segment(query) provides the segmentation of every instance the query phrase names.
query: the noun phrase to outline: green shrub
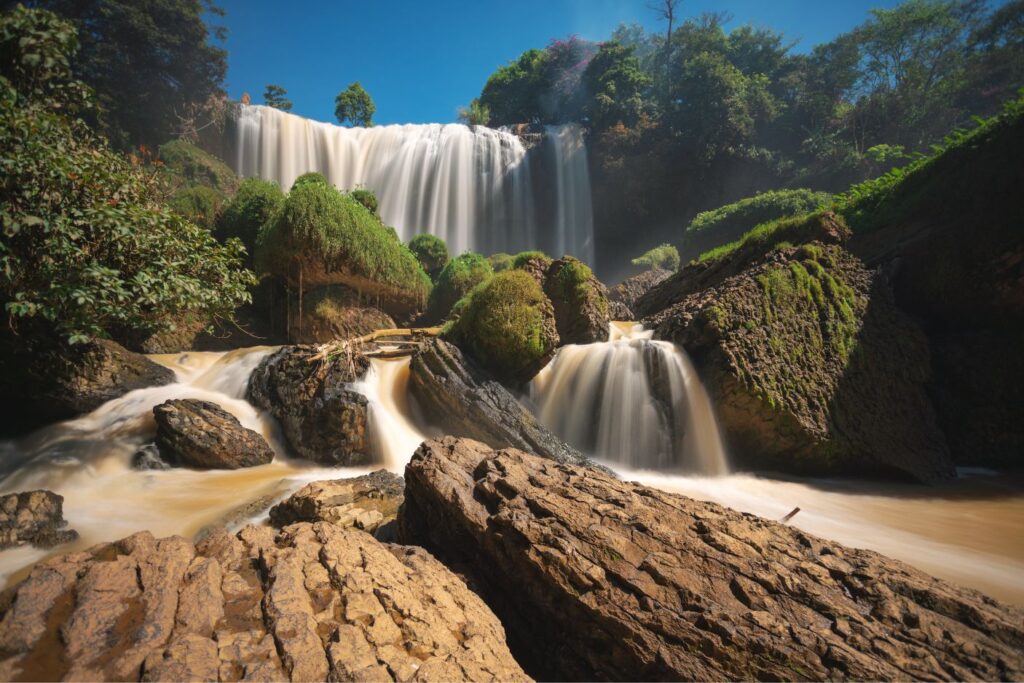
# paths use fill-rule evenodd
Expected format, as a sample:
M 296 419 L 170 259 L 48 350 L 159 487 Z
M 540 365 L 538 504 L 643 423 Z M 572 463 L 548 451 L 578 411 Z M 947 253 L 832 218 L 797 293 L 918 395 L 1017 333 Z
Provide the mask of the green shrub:
M 378 201 L 374 193 L 365 189 L 356 189 L 349 192 L 350 196 L 361 204 L 371 212 L 376 215 L 378 214 Z
M 569 255 L 557 260 L 555 268 L 549 269 L 544 286 L 546 292 L 552 300 L 556 299 L 569 303 L 576 312 L 593 305 L 602 316 L 608 315 L 608 298 L 597 288 L 591 268 L 583 262 Z
M 795 189 L 765 192 L 716 209 L 698 214 L 684 230 L 684 249 L 687 254 L 700 253 L 735 240 L 757 225 L 785 217 L 805 214 L 827 207 L 831 201 L 830 194 L 805 189 Z
M 216 191 L 205 186 L 199 185 L 178 190 L 168 201 L 168 205 L 181 215 L 191 220 L 198 225 L 212 232 L 216 226 L 223 202 L 223 196 Z
M 321 184 L 331 186 L 325 176 L 317 172 L 308 172 L 299 176 L 293 183 L 291 189 L 292 191 L 301 186 L 306 184 L 313 183 Z
M 458 301 L 477 285 L 490 279 L 493 275 L 493 271 L 488 260 L 476 252 L 467 252 L 449 261 L 442 270 L 431 293 L 428 311 L 432 319 L 439 320 L 447 316 Z
M 325 183 L 305 181 L 295 185 L 274 217 L 259 233 L 255 253 L 255 265 L 261 273 L 279 275 L 296 284 L 301 267 L 305 286 L 344 284 L 367 291 L 375 288 L 386 297 L 396 297 L 424 302 L 431 288 L 430 280 L 410 250 L 393 237 L 377 218 L 356 200 Z
M 650 270 L 659 269 L 678 270 L 680 263 L 680 257 L 676 246 L 664 243 L 631 260 L 632 265 L 646 268 Z
M 514 256 L 512 264 L 512 268 L 516 269 L 520 269 L 529 262 L 533 260 L 539 260 L 543 265 L 544 270 L 551 264 L 552 260 L 548 255 L 543 252 L 534 250 L 535 251 L 524 251 L 519 253 Z
M 175 140 L 159 146 L 158 157 L 163 166 L 165 178 L 169 180 L 172 188 L 189 187 L 199 185 L 215 190 L 223 196 L 230 196 L 237 191 L 239 180 L 234 171 L 218 158 L 196 146 L 183 140 Z
M 421 234 L 412 238 L 409 243 L 409 249 L 414 253 L 428 275 L 436 282 L 439 275 L 449 261 L 449 253 L 445 242 L 440 238 L 430 234 Z
M 511 269 L 513 266 L 514 257 L 512 255 L 502 252 L 500 252 L 487 257 L 495 273 L 502 272 Z
M 522 271 L 511 270 L 499 274 L 475 288 L 459 305 L 459 317 L 447 327 L 444 334 L 502 382 L 526 383 L 545 365 L 559 342 L 552 305 L 534 278 Z
M 223 240 L 234 237 L 242 241 L 251 257 L 254 252 L 256 240 L 260 230 L 272 217 L 284 202 L 284 195 L 276 183 L 255 178 L 249 178 L 242 182 L 236 195 L 225 207 L 218 221 L 218 235 Z

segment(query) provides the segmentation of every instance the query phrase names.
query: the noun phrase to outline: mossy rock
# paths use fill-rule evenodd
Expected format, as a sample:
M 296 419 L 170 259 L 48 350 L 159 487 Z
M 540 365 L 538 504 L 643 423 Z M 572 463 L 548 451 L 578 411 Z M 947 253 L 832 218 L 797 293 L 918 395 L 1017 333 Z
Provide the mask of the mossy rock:
M 283 277 L 294 288 L 301 286 L 306 289 L 335 284 L 348 286 L 363 295 L 380 301 L 380 308 L 390 315 L 408 315 L 423 308 L 431 289 L 431 281 L 411 251 L 397 240 L 380 221 L 356 200 L 325 183 L 311 181 L 299 184 L 291 191 L 274 217 L 259 233 L 255 251 L 255 266 L 259 272 Z
M 553 304 L 559 336 L 562 344 L 586 344 L 608 340 L 609 332 L 609 306 L 607 290 L 585 263 L 571 256 L 564 256 L 550 264 L 545 274 L 543 290 Z
M 554 260 L 546 254 L 540 251 L 525 251 L 513 256 L 512 268 L 518 270 L 522 270 L 530 275 L 542 286 L 548 268 Z
M 535 280 L 524 271 L 510 270 L 494 276 L 474 289 L 459 306 L 459 317 L 446 327 L 443 336 L 457 345 L 498 380 L 511 385 L 525 385 L 551 359 L 559 340 L 553 306 Z
M 441 272 L 449 262 L 449 253 L 445 242 L 437 236 L 429 234 L 420 234 L 411 239 L 408 246 L 435 284 Z
M 242 241 L 248 252 L 251 262 L 259 232 L 274 215 L 284 202 L 285 196 L 276 183 L 255 178 L 250 178 L 242 181 L 236 194 L 223 209 L 217 224 L 217 235 L 222 241 L 234 237 Z
M 487 257 L 495 273 L 502 272 L 511 269 L 513 266 L 514 258 L 511 254 L 500 252 Z
M 468 252 L 449 261 L 442 270 L 432 291 L 427 311 L 427 317 L 430 322 L 438 322 L 449 316 L 457 302 L 470 292 L 476 286 L 490 279 L 494 275 L 488 260 L 476 252 Z
M 181 215 L 191 220 L 198 225 L 211 231 L 215 230 L 225 200 L 222 194 L 206 186 L 198 185 L 181 189 L 174 193 L 168 202 L 169 206 Z
M 169 177 L 172 186 L 193 186 L 200 185 L 211 189 L 225 196 L 231 196 L 238 190 L 239 179 L 232 169 L 215 156 L 196 146 L 183 140 L 174 140 L 160 146 L 158 152 L 159 161 L 163 164 L 164 175 Z

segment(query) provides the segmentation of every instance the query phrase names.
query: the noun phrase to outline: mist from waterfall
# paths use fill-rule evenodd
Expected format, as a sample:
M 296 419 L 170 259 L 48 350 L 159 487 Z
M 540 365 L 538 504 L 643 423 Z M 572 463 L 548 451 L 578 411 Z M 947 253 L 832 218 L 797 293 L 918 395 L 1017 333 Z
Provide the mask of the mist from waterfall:
M 729 471 L 718 427 L 708 396 L 684 351 L 669 342 L 651 340 L 652 332 L 637 324 L 611 323 L 609 342 L 564 346 L 530 384 L 530 398 L 536 407 L 538 417 L 548 428 L 578 448 L 604 461 L 633 469 L 685 472 L 702 475 L 722 475 Z
M 265 106 L 241 105 L 233 129 L 233 164 L 238 175 L 276 181 L 286 192 L 300 174 L 317 171 L 342 190 L 365 188 L 375 193 L 383 222 L 396 228 L 403 241 L 425 231 L 444 239 L 453 255 L 472 249 L 486 254 L 542 248 L 558 255 L 569 253 L 591 263 L 594 257 L 593 224 L 587 155 L 580 126 L 573 124 L 548 128 L 543 145 L 528 151 L 518 136 L 506 131 L 459 124 L 386 125 L 367 128 L 349 128 L 310 120 Z M 541 206 L 536 197 L 535 182 L 552 183 L 551 206 Z M 535 153 L 545 157 L 544 178 L 537 178 L 530 156 Z

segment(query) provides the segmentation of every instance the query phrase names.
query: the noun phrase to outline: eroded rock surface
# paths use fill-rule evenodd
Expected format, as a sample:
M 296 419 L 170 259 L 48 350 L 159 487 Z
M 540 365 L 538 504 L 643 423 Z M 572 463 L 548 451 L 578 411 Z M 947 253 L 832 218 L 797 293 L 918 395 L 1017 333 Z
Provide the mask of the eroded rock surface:
M 440 339 L 435 339 L 422 345 L 411 362 L 410 390 L 428 419 L 448 433 L 480 440 L 494 447 L 516 447 L 549 459 L 564 462 L 587 463 L 584 456 L 545 428 L 504 386 L 479 371 L 457 347 Z
M 543 289 L 553 305 L 560 344 L 585 344 L 606 341 L 608 337 L 609 309 L 607 288 L 597 279 L 586 265 L 572 256 L 564 256 L 552 262 L 545 273 Z
M 529 680 L 507 650 L 503 628 L 488 607 L 463 582 L 422 549 L 382 544 L 366 533 L 324 523 L 292 525 L 279 534 L 266 527 L 246 527 L 235 536 L 219 533 L 194 546 L 178 536 L 157 540 L 144 531 L 116 543 L 40 562 L 25 581 L 4 595 L 0 625 L 0 680 L 265 680 L 317 681 L 418 680 Z
M 247 393 L 248 400 L 256 406 L 269 411 L 279 422 L 290 447 L 298 456 L 324 464 L 347 466 L 366 464 L 370 459 L 367 425 L 368 410 L 366 397 L 354 390 L 353 385 L 369 368 L 369 360 L 359 353 L 342 354 L 332 358 L 321 357 L 317 348 L 310 346 L 287 346 L 264 359 L 250 377 Z
M 385 525 L 394 521 L 404 496 L 404 482 L 402 478 L 385 470 L 379 470 L 367 475 L 345 479 L 312 482 L 269 510 L 271 523 L 280 528 L 298 522 L 312 522 L 323 521 L 345 527 L 351 527 L 373 533 Z
M 514 449 L 495 451 L 479 442 L 449 437 L 424 442 L 406 469 L 406 497 L 398 521 L 403 542 L 422 541 L 448 562 L 466 567 L 506 626 L 517 657 L 536 677 L 566 680 L 838 680 L 1012 680 L 1024 677 L 1024 611 L 927 575 L 899 561 L 816 538 L 789 526 L 616 479 L 599 470 L 551 462 Z
M 661 268 L 654 268 L 628 278 L 610 289 L 608 293 L 608 298 L 612 313 L 612 320 L 634 320 L 637 315 L 634 310 L 634 306 L 639 298 L 653 287 L 663 282 L 673 275 L 673 271 Z
M 66 529 L 67 523 L 63 517 L 63 497 L 48 490 L 37 490 L 0 496 L 0 550 L 26 544 L 47 548 L 74 540 L 78 537 L 77 531 Z
M 204 469 L 235 469 L 266 464 L 273 460 L 274 452 L 262 435 L 241 425 L 237 419 L 215 403 L 194 399 L 174 399 L 155 406 L 153 412 L 157 427 L 156 446 L 164 460 L 175 465 Z

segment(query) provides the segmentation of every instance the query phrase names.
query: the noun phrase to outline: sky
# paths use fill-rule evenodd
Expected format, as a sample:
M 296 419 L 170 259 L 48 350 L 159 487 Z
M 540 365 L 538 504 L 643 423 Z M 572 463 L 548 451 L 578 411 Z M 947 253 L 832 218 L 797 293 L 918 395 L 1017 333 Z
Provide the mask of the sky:
M 575 35 L 594 41 L 605 40 L 619 23 L 639 22 L 649 30 L 665 30 L 648 5 L 652 0 L 295 0 L 218 0 L 228 15 L 221 21 L 229 28 L 225 48 L 229 51 L 228 96 L 237 99 L 249 92 L 253 103 L 261 103 L 266 84 L 283 85 L 294 104 L 293 112 L 319 121 L 334 121 L 334 97 L 351 82 L 359 80 L 376 102 L 375 124 L 454 122 L 458 108 L 478 96 L 489 74 L 527 49 L 546 46 L 552 39 Z M 891 8 L 898 0 L 683 0 L 681 10 L 683 19 L 710 11 L 727 11 L 734 17 L 728 28 L 749 24 L 780 31 L 797 44 L 793 50 L 802 53 L 865 21 L 871 8 Z

